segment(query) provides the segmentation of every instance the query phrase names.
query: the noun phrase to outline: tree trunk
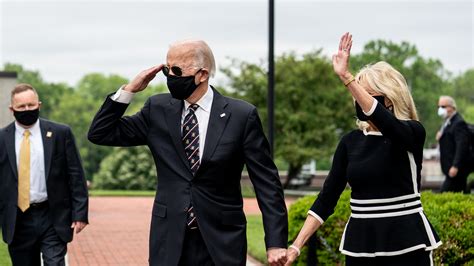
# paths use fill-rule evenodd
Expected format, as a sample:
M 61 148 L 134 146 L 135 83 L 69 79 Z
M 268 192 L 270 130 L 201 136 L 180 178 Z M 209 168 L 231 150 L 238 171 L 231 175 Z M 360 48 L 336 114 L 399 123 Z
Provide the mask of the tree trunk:
M 302 166 L 300 165 L 296 166 L 292 165 L 290 165 L 288 171 L 287 178 L 283 186 L 284 189 L 288 188 L 288 186 L 291 180 L 297 177 L 297 176 L 300 171 Z

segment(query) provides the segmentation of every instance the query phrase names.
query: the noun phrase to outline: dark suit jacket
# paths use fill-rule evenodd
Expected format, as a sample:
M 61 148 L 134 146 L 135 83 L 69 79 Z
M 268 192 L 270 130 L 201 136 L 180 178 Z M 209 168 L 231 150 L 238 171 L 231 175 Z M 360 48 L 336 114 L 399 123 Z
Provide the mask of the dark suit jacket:
M 210 115 L 206 141 L 200 167 L 194 177 L 186 158 L 181 140 L 181 119 L 184 102 L 173 98 L 168 94 L 161 94 L 150 97 L 142 109 L 135 115 L 128 117 L 122 117 L 128 105 L 115 102 L 108 97 L 96 116 L 91 126 L 88 137 L 91 142 L 102 145 L 121 146 L 148 145 L 153 155 L 156 164 L 158 179 L 158 185 L 152 213 L 149 254 L 150 265 L 177 265 L 181 254 L 186 225 L 187 207 L 192 203 L 196 213 L 199 228 L 211 256 L 216 265 L 245 265 L 246 255 L 246 220 L 243 210 L 243 202 L 240 185 L 241 174 L 245 163 L 252 182 L 255 188 L 258 202 L 263 214 L 263 221 L 266 235 L 265 240 L 267 247 L 287 247 L 287 213 L 281 185 L 276 167 L 271 159 L 268 142 L 265 138 L 260 120 L 255 107 L 243 101 L 224 97 L 214 90 L 214 97 Z
M 74 137 L 69 127 L 46 120 L 40 119 L 40 125 L 43 142 L 45 166 L 46 185 L 50 212 L 56 232 L 63 241 L 70 242 L 73 237 L 73 230 L 70 228 L 72 221 L 88 222 L 88 195 L 85 178 L 79 154 L 76 148 Z M 14 236 L 17 216 L 18 188 L 18 177 L 15 147 L 15 125 L 13 123 L 0 130 L 0 214 L 3 238 L 6 243 L 11 244 Z M 49 137 L 47 132 L 51 132 Z
M 462 117 L 458 112 L 451 119 L 449 124 L 445 128 L 439 142 L 441 167 L 444 174 L 448 176 L 449 168 L 453 166 L 458 167 L 460 173 L 464 173 L 469 166 L 470 152 L 470 134 L 467 125 Z

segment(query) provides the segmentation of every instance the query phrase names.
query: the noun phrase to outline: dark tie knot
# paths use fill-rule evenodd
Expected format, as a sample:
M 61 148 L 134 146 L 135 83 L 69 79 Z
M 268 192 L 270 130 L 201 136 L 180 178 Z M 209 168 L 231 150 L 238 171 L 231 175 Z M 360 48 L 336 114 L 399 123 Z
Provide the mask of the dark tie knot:
M 195 111 L 199 108 L 199 105 L 197 104 L 191 104 L 189 107 L 190 110 Z

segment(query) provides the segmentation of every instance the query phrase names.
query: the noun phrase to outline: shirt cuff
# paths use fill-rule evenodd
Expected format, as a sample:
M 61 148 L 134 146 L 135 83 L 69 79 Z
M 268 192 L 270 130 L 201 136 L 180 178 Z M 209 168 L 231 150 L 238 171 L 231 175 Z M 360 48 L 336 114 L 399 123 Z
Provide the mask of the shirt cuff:
M 367 116 L 371 116 L 375 110 L 377 106 L 378 102 L 375 98 L 372 105 L 372 106 L 368 112 L 363 111 L 363 113 Z
M 322 224 L 324 223 L 324 221 L 321 217 L 311 210 L 309 210 L 307 214 L 312 216 L 316 219 Z
M 122 89 L 126 86 L 124 85 L 122 86 L 121 86 L 117 92 L 113 95 L 111 97 L 112 100 L 120 103 L 129 104 L 132 100 L 135 94 L 136 93 L 129 92 Z

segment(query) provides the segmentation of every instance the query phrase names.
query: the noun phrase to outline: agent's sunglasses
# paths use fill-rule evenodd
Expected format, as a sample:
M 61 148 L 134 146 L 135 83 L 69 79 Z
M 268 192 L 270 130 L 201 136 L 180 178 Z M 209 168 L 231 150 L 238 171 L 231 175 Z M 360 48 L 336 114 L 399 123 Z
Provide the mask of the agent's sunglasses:
M 169 67 L 167 66 L 163 66 L 162 71 L 165 76 L 168 77 L 170 73 L 170 69 L 175 76 L 181 77 L 183 75 L 183 71 L 180 67 L 176 66 Z M 198 73 L 203 69 L 201 68 L 194 74 L 196 75 Z

